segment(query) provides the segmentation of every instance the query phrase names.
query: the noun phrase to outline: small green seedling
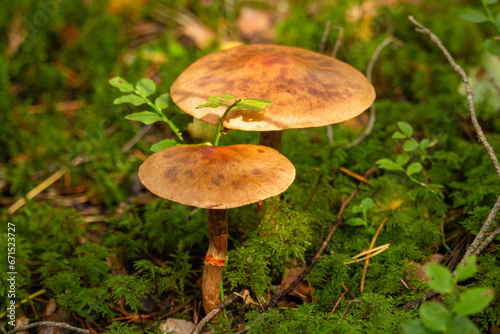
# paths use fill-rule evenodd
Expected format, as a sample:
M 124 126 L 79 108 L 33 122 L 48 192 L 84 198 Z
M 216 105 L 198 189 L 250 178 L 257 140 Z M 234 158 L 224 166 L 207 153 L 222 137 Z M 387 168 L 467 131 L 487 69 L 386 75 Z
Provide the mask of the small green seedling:
M 414 175 L 422 172 L 424 166 L 419 162 L 413 162 L 405 167 L 410 160 L 410 155 L 403 153 L 398 155 L 396 161 L 393 161 L 389 159 L 381 159 L 375 162 L 379 168 L 395 171 L 400 171 L 407 175 L 410 180 L 429 190 L 437 197 L 442 196 L 435 189 L 443 186 L 434 184 L 426 184 L 415 178 Z M 414 138 L 412 137 L 413 131 L 411 125 L 405 122 L 397 122 L 397 125 L 400 131 L 394 132 L 392 138 L 397 139 L 404 139 L 403 148 L 405 152 L 410 152 L 418 150 L 421 154 L 421 161 L 423 162 L 426 160 L 431 161 L 431 158 L 425 150 L 432 147 L 438 143 L 434 140 L 430 141 L 427 139 L 423 139 L 419 142 Z
M 225 119 L 229 113 L 232 109 L 240 109 L 257 111 L 261 111 L 265 110 L 265 106 L 272 103 L 272 101 L 268 100 L 247 98 L 239 99 L 227 94 L 223 94 L 219 96 L 212 96 L 208 98 L 208 103 L 200 105 L 196 107 L 197 109 L 202 108 L 210 107 L 211 108 L 217 108 L 221 106 L 226 106 L 226 109 L 223 115 L 220 119 L 217 124 L 216 130 L 214 138 L 214 145 L 217 146 L 223 129 L 223 123 Z M 229 104 L 223 101 L 230 101 L 234 100 L 233 104 Z
M 417 333 L 422 334 L 442 333 L 449 334 L 479 334 L 480 332 L 473 322 L 466 317 L 475 314 L 483 310 L 490 304 L 494 297 L 494 289 L 487 287 L 478 287 L 462 289 L 458 286 L 458 282 L 466 280 L 474 276 L 477 272 L 476 257 L 471 255 L 467 260 L 465 265 L 458 265 L 454 277 L 448 268 L 442 265 L 433 263 L 427 264 L 425 268 L 426 275 L 431 279 L 427 284 L 437 292 L 442 294 L 449 302 L 449 308 L 435 301 L 426 302 L 421 305 L 419 310 L 420 320 L 416 320 L 408 321 L 402 325 L 404 333 L 411 334 Z
M 345 221 L 345 224 L 353 226 L 359 226 L 364 225 L 367 232 L 371 234 L 375 234 L 375 229 L 368 225 L 367 212 L 373 209 L 373 200 L 370 198 L 366 198 L 358 205 L 353 207 L 352 210 L 353 213 L 362 213 L 362 217 L 358 217 L 350 218 Z
M 182 144 L 186 144 L 181 134 L 179 129 L 174 122 L 166 117 L 163 111 L 171 105 L 171 100 L 169 94 L 163 94 L 157 97 L 153 103 L 148 97 L 156 92 L 156 86 L 152 80 L 147 78 L 143 78 L 137 82 L 135 87 L 120 77 L 115 77 L 109 80 L 109 84 L 117 88 L 123 93 L 128 93 L 114 100 L 114 104 L 118 104 L 129 103 L 135 106 L 140 106 L 146 104 L 154 111 L 144 111 L 130 114 L 125 117 L 127 119 L 141 122 L 147 125 L 160 121 L 165 122 L 172 130 Z M 156 152 L 178 144 L 177 140 L 165 139 L 151 146 L 151 150 Z
M 484 23 L 488 22 L 495 27 L 497 33 L 500 34 L 500 12 L 498 12 L 494 15 L 491 11 L 489 6 L 495 5 L 499 0 L 480 0 L 483 8 L 483 12 L 477 10 L 472 8 L 466 8 L 460 11 L 459 17 L 467 21 L 475 23 Z M 483 45 L 490 54 L 500 57 L 500 42 L 495 38 L 493 39 L 488 39 L 483 42 Z

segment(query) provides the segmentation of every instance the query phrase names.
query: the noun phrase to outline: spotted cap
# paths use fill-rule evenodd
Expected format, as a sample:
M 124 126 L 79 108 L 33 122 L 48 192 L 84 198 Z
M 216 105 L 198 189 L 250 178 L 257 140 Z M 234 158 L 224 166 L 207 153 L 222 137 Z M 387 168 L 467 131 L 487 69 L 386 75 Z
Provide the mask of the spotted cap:
M 300 48 L 274 45 L 245 45 L 215 52 L 200 59 L 188 67 L 176 80 L 171 87 L 171 98 L 183 111 L 207 123 L 216 124 L 224 113 L 226 107 L 196 109 L 196 106 L 207 103 L 208 97 L 217 95 L 228 94 L 238 98 L 254 98 L 274 101 L 263 111 L 258 111 L 238 109 L 230 111 L 223 124 L 226 128 L 250 131 L 274 131 L 295 128 L 317 127 L 341 122 L 355 117 L 370 107 L 375 98 L 374 88 L 364 75 L 349 65 L 334 58 Z
M 178 145 L 155 153 L 146 159 L 139 169 L 139 177 L 144 186 L 157 196 L 186 205 L 212 209 L 225 209 L 237 207 L 252 203 L 280 194 L 290 186 L 295 177 L 295 169 L 292 163 L 284 156 L 273 149 L 266 146 L 252 145 L 210 146 L 182 146 Z

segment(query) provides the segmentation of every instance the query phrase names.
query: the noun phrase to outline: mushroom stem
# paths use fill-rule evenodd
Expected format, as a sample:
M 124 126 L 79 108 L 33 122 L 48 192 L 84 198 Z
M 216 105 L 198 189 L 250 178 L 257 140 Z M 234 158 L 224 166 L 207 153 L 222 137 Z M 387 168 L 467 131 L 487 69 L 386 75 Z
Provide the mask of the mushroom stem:
M 220 282 L 225 263 L 227 248 L 227 239 L 228 235 L 227 224 L 227 209 L 208 209 L 209 248 L 204 263 L 202 286 L 203 305 L 206 313 L 210 312 L 220 304 Z
M 259 144 L 265 146 L 270 147 L 278 151 L 278 152 L 282 152 L 281 151 L 282 131 L 263 131 L 259 133 Z

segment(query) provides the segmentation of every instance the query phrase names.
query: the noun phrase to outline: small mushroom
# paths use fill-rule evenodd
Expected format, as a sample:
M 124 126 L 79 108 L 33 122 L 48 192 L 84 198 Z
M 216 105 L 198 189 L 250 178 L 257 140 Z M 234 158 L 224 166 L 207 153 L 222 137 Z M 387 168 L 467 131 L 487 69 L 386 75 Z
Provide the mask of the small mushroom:
M 223 106 L 215 109 L 204 108 L 196 109 L 198 105 L 205 103 L 210 96 L 226 94 L 241 98 L 254 98 L 272 100 L 273 104 L 267 107 L 265 111 L 257 111 L 236 109 L 230 112 L 223 123 L 225 128 L 249 131 L 261 131 L 260 143 L 280 150 L 281 144 L 281 129 L 317 127 L 341 122 L 355 117 L 370 107 L 375 98 L 374 88 L 364 75 L 346 63 L 318 53 L 294 47 L 274 45 L 245 45 L 215 52 L 198 60 L 191 65 L 176 79 L 171 88 L 171 98 L 182 110 L 196 118 L 211 124 L 216 124 L 226 109 Z
M 227 209 L 246 205 L 280 194 L 290 186 L 295 177 L 295 168 L 288 159 L 275 150 L 268 147 L 255 145 L 207 146 L 175 146 L 155 153 L 146 159 L 139 169 L 139 177 L 144 186 L 157 196 L 186 205 L 208 209 L 209 248 L 204 263 L 202 290 L 204 310 L 208 313 L 220 303 L 220 280 L 225 263 L 227 248 Z

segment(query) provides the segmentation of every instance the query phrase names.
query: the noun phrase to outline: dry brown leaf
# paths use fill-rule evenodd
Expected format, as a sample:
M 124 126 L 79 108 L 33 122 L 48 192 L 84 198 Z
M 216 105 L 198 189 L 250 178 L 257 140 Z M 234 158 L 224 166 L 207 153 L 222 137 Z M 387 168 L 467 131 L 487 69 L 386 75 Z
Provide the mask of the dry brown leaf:
M 286 290 L 303 272 L 305 268 L 301 266 L 295 266 L 287 271 L 287 274 L 282 278 L 281 287 L 282 291 Z M 308 296 L 311 292 L 311 287 L 307 285 L 302 281 L 299 285 L 294 288 L 289 294 L 291 296 L 297 297 L 304 301 L 308 301 Z

